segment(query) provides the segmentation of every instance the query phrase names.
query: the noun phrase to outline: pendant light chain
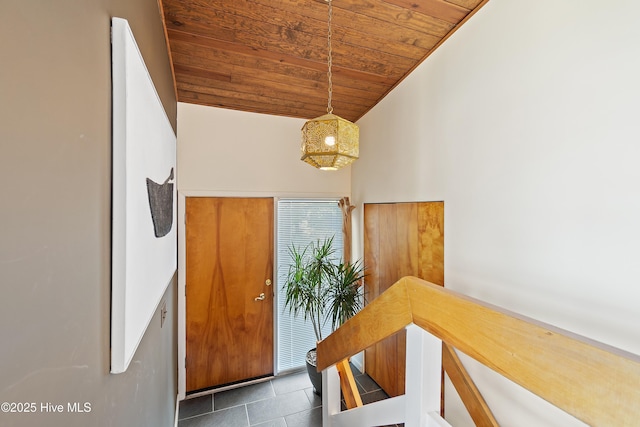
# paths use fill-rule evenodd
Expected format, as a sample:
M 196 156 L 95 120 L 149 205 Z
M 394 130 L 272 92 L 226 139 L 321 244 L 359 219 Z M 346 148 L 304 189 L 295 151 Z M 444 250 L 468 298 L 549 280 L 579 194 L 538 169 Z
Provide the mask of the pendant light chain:
M 333 111 L 332 104 L 332 42 L 332 31 L 331 27 L 332 21 L 332 0 L 328 0 L 328 70 L 327 74 L 328 78 L 328 101 L 327 112 L 331 115 Z
M 327 43 L 328 47 L 327 62 L 328 93 L 327 114 L 306 121 L 302 128 L 301 160 L 319 169 L 326 170 L 337 170 L 350 164 L 359 157 L 359 129 L 357 125 L 333 114 L 332 99 L 333 92 L 332 77 L 332 17 L 333 13 L 332 0 L 324 0 L 328 5 L 328 30 Z

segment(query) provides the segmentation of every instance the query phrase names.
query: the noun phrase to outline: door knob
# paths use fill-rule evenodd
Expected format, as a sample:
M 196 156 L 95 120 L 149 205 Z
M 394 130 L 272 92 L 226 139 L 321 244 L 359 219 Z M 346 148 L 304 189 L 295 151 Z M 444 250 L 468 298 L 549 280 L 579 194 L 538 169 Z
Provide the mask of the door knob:
M 265 293 L 261 293 L 259 296 L 254 298 L 255 301 L 261 301 L 265 299 Z

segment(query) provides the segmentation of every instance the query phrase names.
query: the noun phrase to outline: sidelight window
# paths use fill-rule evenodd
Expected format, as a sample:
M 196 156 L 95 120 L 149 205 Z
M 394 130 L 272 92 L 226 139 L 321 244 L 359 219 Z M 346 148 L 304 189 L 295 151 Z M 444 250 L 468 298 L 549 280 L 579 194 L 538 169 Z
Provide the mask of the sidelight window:
M 314 347 L 316 340 L 311 323 L 306 322 L 301 316 L 294 318 L 284 306 L 284 293 L 282 289 L 287 274 L 290 261 L 289 248 L 293 245 L 298 248 L 303 248 L 310 243 L 325 239 L 333 236 L 336 253 L 339 259 L 343 252 L 342 213 L 337 200 L 282 199 L 277 202 L 277 238 L 276 242 L 277 264 L 277 305 L 276 309 L 277 333 L 277 371 L 281 372 L 299 368 L 304 366 L 306 352 Z M 323 336 L 328 336 L 331 330 L 331 326 L 328 321 L 323 332 Z

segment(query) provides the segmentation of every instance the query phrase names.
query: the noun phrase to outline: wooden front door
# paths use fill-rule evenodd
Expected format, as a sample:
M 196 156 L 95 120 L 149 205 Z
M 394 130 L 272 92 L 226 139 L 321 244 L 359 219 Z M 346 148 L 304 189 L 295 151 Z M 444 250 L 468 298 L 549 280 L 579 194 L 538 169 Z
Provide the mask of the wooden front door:
M 364 260 L 367 270 L 365 281 L 368 302 L 372 301 L 402 277 L 410 275 L 444 286 L 444 202 L 416 202 L 412 203 L 364 204 Z M 365 351 L 365 371 L 391 396 L 405 394 L 405 358 L 406 335 L 403 331 L 384 340 Z
M 272 198 L 220 198 L 188 197 L 186 203 L 186 389 L 190 392 L 273 374 L 273 282 L 273 242 L 274 202 Z

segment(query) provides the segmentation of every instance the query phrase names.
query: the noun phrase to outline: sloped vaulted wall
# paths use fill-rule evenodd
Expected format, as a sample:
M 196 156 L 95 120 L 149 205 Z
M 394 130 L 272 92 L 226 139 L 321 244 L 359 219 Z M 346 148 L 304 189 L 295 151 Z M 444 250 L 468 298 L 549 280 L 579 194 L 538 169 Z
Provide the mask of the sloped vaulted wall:
M 445 200 L 445 286 L 640 355 L 639 262 L 640 246 L 640 167 L 640 123 L 636 117 L 640 108 L 640 27 L 636 24 L 640 4 L 622 0 L 610 2 L 492 0 L 384 100 L 357 123 L 361 126 L 361 159 L 352 166 L 352 201 L 357 204 L 390 201 Z M 502 425 L 535 426 L 565 426 L 582 424 L 552 408 L 493 373 L 464 360 Z M 448 395 L 447 415 L 453 425 L 472 425 L 454 396 Z

